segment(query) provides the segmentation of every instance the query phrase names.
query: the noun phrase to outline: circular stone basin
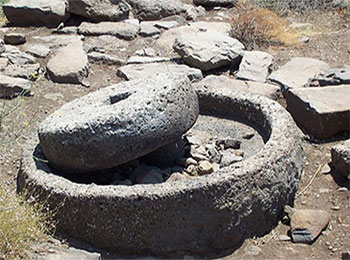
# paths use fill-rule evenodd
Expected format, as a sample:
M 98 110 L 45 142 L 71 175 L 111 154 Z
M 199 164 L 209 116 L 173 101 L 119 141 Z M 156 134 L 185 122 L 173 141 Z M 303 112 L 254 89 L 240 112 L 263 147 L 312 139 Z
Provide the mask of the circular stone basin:
M 127 254 L 149 254 L 175 257 L 188 254 L 201 256 L 232 248 L 240 244 L 244 239 L 265 234 L 276 224 L 283 211 L 283 206 L 293 201 L 301 174 L 303 153 L 301 143 L 301 134 L 288 112 L 277 103 L 262 96 L 255 96 L 225 89 L 204 89 L 196 89 L 199 99 L 201 114 L 222 117 L 234 118 L 239 121 L 244 121 L 255 127 L 263 137 L 265 141 L 263 148 L 245 160 L 223 168 L 209 175 L 205 175 L 195 178 L 157 184 L 125 186 L 78 184 L 52 173 L 47 163 L 36 158 L 44 158 L 37 138 L 33 138 L 24 146 L 21 166 L 18 176 L 18 191 L 34 193 L 39 199 L 48 203 L 51 208 L 57 208 L 56 218 L 58 222 L 57 229 L 60 233 L 91 244 L 96 247 Z

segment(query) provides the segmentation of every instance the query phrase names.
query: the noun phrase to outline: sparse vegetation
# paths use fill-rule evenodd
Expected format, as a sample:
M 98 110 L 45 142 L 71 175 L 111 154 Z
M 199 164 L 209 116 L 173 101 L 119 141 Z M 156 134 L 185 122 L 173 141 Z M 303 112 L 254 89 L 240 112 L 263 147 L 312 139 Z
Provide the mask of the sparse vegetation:
M 246 2 L 237 6 L 235 15 L 233 17 L 231 35 L 245 44 L 248 49 L 252 49 L 258 46 L 273 45 L 298 45 L 300 36 L 299 32 L 289 27 L 289 22 L 274 12 L 265 8 L 259 7 L 248 2 Z
M 0 184 L 0 259 L 3 260 L 19 259 L 31 243 L 45 238 L 49 230 L 48 220 L 50 219 L 50 214 L 46 213 L 47 211 L 44 205 L 31 203 L 24 199 L 24 197 L 18 195 L 13 191 L 10 190 L 8 186 L 4 184 Z

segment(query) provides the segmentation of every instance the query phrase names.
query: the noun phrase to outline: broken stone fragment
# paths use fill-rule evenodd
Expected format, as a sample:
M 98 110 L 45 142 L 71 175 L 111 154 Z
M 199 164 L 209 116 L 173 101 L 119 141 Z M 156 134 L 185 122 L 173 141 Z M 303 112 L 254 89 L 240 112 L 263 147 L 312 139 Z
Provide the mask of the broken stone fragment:
M 328 212 L 321 210 L 316 210 L 304 209 L 300 210 L 294 209 L 289 206 L 285 206 L 285 211 L 290 219 L 290 223 L 291 231 L 292 241 L 296 243 L 311 243 L 318 237 L 322 230 L 326 228 L 330 220 L 330 215 Z
M 222 156 L 220 163 L 220 164 L 221 167 L 225 167 L 237 162 L 239 162 L 243 160 L 243 157 L 239 156 L 238 157 L 235 153 L 235 150 L 231 149 L 228 149 L 223 151 Z
M 331 151 L 332 159 L 332 164 L 338 172 L 346 177 L 350 177 L 350 140 L 348 140 L 336 146 L 332 147 Z
M 32 84 L 30 80 L 19 78 L 11 77 L 3 75 L 0 75 L 0 97 L 3 98 L 13 98 L 19 95 L 23 95 L 29 92 Z
M 10 44 L 15 45 L 24 44 L 26 41 L 26 36 L 24 34 L 18 33 L 9 33 L 4 35 L 4 41 L 6 44 Z
M 224 139 L 220 139 L 216 141 L 216 145 L 220 147 L 222 144 L 224 148 L 225 149 L 231 149 L 229 148 L 235 149 L 239 149 L 241 144 L 241 141 L 233 139 L 229 137 L 228 137 Z
M 197 172 L 201 175 L 204 175 L 212 173 L 214 171 L 213 168 L 212 164 L 208 161 L 200 161 L 198 164 L 197 168 Z

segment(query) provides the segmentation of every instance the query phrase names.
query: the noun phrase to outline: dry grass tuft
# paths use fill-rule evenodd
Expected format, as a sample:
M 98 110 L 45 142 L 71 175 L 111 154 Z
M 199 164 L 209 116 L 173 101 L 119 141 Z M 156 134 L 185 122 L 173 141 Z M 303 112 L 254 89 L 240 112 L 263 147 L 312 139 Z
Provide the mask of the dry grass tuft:
M 27 202 L 22 196 L 18 196 L 14 191 L 10 191 L 9 187 L 4 184 L 0 184 L 0 260 L 20 259 L 25 251 L 32 242 L 40 241 L 46 237 L 50 227 L 48 224 L 51 216 L 43 205 L 31 203 Z
M 290 28 L 288 21 L 281 17 L 276 13 L 270 10 L 256 6 L 247 2 L 244 2 L 236 7 L 236 13 L 233 15 L 231 27 L 232 26 L 231 36 L 241 41 L 248 49 L 252 49 L 258 46 L 282 45 L 291 46 L 293 45 L 298 46 L 300 43 L 300 33 L 294 29 Z

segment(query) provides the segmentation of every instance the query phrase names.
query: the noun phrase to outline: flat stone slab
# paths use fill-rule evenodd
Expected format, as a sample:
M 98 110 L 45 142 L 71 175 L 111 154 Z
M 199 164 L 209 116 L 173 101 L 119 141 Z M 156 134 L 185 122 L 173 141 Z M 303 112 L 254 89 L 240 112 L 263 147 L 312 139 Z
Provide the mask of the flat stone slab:
M 67 4 L 65 0 L 38 0 L 34 1 L 20 0 L 11 0 L 9 3 L 2 5 L 3 11 L 8 21 L 14 25 L 19 26 L 31 26 L 35 25 L 40 26 L 56 26 L 62 22 L 66 21 L 69 17 L 69 13 L 67 11 Z
M 50 79 L 55 82 L 59 83 L 63 83 L 80 84 L 86 79 L 88 75 L 88 71 L 89 67 L 87 55 L 83 49 L 83 43 L 80 41 L 76 41 L 64 47 L 59 48 L 54 55 L 50 59 L 47 64 L 47 71 Z
M 331 152 L 332 160 L 332 164 L 338 172 L 346 177 L 350 177 L 350 140 L 347 140 L 340 144 L 333 147 L 332 146 Z
M 172 73 L 176 73 L 185 75 L 191 80 L 201 80 L 203 77 L 202 72 L 198 69 L 190 67 L 186 65 L 181 65 L 173 63 L 165 63 L 160 63 L 136 64 L 131 64 L 120 67 L 117 71 L 118 76 L 127 80 L 131 80 L 143 78 L 148 77 L 153 77 L 154 75 L 171 72 Z
M 190 84 L 189 80 L 181 75 L 163 74 L 133 81 L 125 82 L 105 88 L 68 103 L 51 115 L 40 124 L 38 132 L 42 149 L 50 164 L 71 174 L 106 169 L 122 164 L 147 154 L 167 144 L 175 141 L 193 125 L 197 119 L 199 110 L 197 96 Z
M 319 139 L 326 139 L 336 134 L 341 131 L 348 131 L 350 127 L 350 103 L 349 101 L 350 85 L 341 85 L 337 86 L 321 87 L 313 88 L 291 89 L 286 93 L 287 108 L 294 118 L 297 123 L 309 134 Z
M 234 6 L 237 2 L 237 0 L 193 0 L 193 3 L 196 5 L 201 5 L 207 7 L 213 7 L 218 6 L 229 7 Z
M 236 39 L 233 38 L 223 33 L 219 33 L 211 31 L 201 32 L 193 34 L 187 34 L 176 39 L 173 48 L 182 58 L 186 64 L 200 69 L 204 71 L 207 71 L 230 65 L 235 66 L 239 64 L 244 49 L 244 45 Z
M 126 64 L 143 64 L 152 63 L 167 62 L 171 62 L 171 58 L 163 57 L 155 56 L 157 57 L 139 56 L 132 56 L 127 60 Z
M 136 18 L 142 21 L 149 20 L 147 21 L 161 19 L 169 16 L 176 15 L 181 15 L 186 16 L 186 12 L 191 6 L 183 3 L 178 0 L 173 0 L 169 1 L 165 0 L 156 0 L 158 1 L 150 0 L 125 0 L 132 6 L 132 10 Z
M 280 88 L 277 86 L 269 84 L 249 81 L 237 80 L 223 75 L 221 76 L 210 75 L 204 79 L 198 82 L 194 83 L 195 89 L 209 89 L 207 90 L 215 89 L 221 89 L 224 91 L 238 91 L 255 94 L 262 95 L 274 100 L 276 100 L 280 95 Z
M 265 82 L 268 75 L 269 75 L 273 62 L 273 56 L 265 52 L 257 51 L 245 51 L 242 60 L 240 64 L 238 73 L 236 75 L 239 79 L 255 81 L 261 82 Z
M 0 57 L 7 58 L 10 62 L 11 64 L 20 65 L 32 64 L 36 63 L 36 59 L 32 55 L 19 51 L 14 51 L 12 52 L 6 52 L 1 54 Z
M 68 0 L 69 6 L 68 10 L 70 13 L 78 15 L 87 18 L 92 21 L 96 22 L 105 21 L 120 21 L 128 18 L 130 7 L 122 1 L 98 0 L 100 1 L 92 0 Z
M 119 66 L 125 63 L 122 59 L 115 55 L 103 53 L 95 52 L 92 52 L 88 53 L 88 59 L 90 62 L 94 62 L 96 63 L 100 62 L 104 64 L 111 65 L 117 65 Z
M 311 81 L 313 79 L 319 75 L 322 71 L 326 71 L 330 69 L 330 66 L 326 63 L 322 61 L 312 58 L 294 57 L 288 62 L 279 69 L 271 73 L 268 79 L 281 85 L 283 91 L 287 90 L 290 88 L 301 88 L 308 85 Z
M 0 97 L 3 98 L 13 98 L 19 95 L 23 95 L 30 90 L 32 83 L 31 81 L 24 79 L 20 78 L 16 78 L 3 75 L 0 75 Z
M 200 32 L 207 31 L 221 32 L 226 34 L 229 36 L 230 30 L 231 32 L 231 27 L 229 23 L 219 22 L 205 22 L 201 21 L 199 22 L 195 22 L 185 26 L 181 26 L 174 28 L 172 28 L 167 31 L 163 32 L 158 40 L 156 41 L 155 46 L 161 51 L 162 55 L 166 56 L 174 56 L 175 53 L 172 47 L 175 42 L 176 38 L 182 37 L 186 37 L 187 34 L 196 33 Z
M 84 22 L 79 26 L 78 31 L 79 33 L 85 35 L 91 36 L 110 35 L 115 36 L 119 38 L 127 40 L 131 40 L 135 38 L 140 28 L 140 26 L 134 24 L 121 22 L 106 22 L 94 23 Z
M 33 40 L 39 44 L 45 45 L 46 46 L 50 48 L 50 49 L 55 48 L 63 47 L 75 42 L 82 40 L 83 40 L 84 36 L 68 35 L 52 35 L 48 36 L 36 36 L 32 38 Z
M 2 73 L 8 76 L 18 78 L 16 77 L 27 79 L 31 74 L 36 72 L 39 70 L 40 66 L 39 62 L 34 64 L 31 64 L 19 66 L 19 65 L 12 64 L 8 65 L 3 69 Z
M 49 54 L 51 50 L 48 46 L 40 44 L 30 44 L 25 46 L 25 52 L 35 57 L 40 58 L 46 58 Z

